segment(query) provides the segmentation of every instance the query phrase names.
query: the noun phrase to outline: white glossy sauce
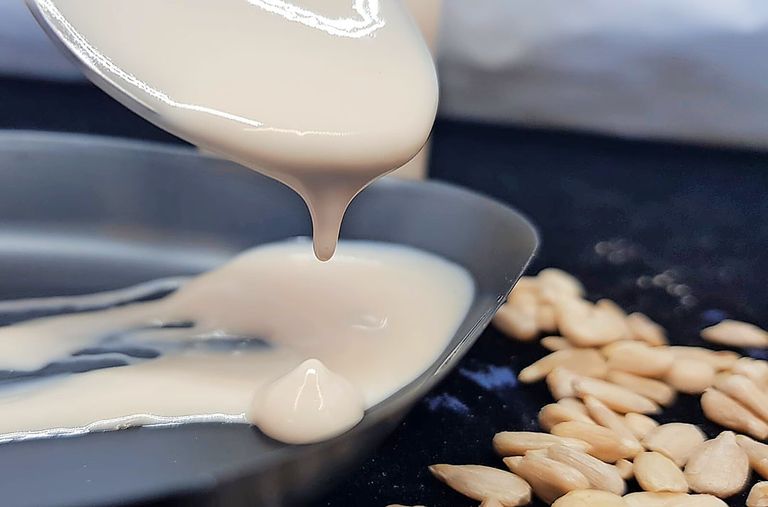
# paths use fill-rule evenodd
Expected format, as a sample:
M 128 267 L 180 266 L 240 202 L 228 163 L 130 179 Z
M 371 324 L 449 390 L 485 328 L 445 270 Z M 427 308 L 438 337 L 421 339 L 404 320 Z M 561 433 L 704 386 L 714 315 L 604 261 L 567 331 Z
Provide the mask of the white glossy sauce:
M 426 141 L 434 121 L 438 96 L 435 70 L 427 45 L 400 0 L 109 0 L 38 0 L 44 13 L 78 57 L 130 96 L 122 100 L 154 122 L 193 143 L 286 183 L 303 197 L 312 213 L 315 253 L 322 261 L 331 258 L 344 212 L 352 198 L 374 179 L 399 167 L 415 156 Z
M 308 241 L 294 241 L 259 247 L 243 254 L 218 269 L 186 282 L 177 292 L 161 300 L 86 313 L 28 321 L 0 328 L 0 370 L 34 371 L 54 362 L 70 360 L 73 353 L 95 347 L 116 351 L 105 357 L 124 357 L 118 351 L 142 348 L 162 352 L 159 358 L 130 360 L 130 365 L 19 383 L 19 387 L 0 389 L 0 441 L 113 429 L 142 424 L 172 424 L 196 421 L 253 422 L 271 437 L 293 443 L 313 442 L 334 436 L 355 425 L 368 407 L 378 403 L 423 373 L 440 355 L 462 321 L 473 299 L 474 285 L 465 269 L 435 256 L 406 247 L 364 242 L 341 242 L 334 258 L 326 263 L 317 262 Z M 162 324 L 195 323 L 189 328 L 156 329 Z
M 332 437 L 357 424 L 365 410 L 415 379 L 433 363 L 457 329 L 473 298 L 472 280 L 463 269 L 430 255 L 405 248 L 371 244 L 343 244 L 331 262 L 317 263 L 308 244 L 294 243 L 257 248 L 215 271 L 192 280 L 168 298 L 156 302 L 32 321 L 0 329 L 0 369 L 33 371 L 91 348 L 114 349 L 109 358 L 131 349 L 161 353 L 157 358 L 133 358 L 130 365 L 55 378 L 0 391 L 0 439 L 11 440 L 144 424 L 171 424 L 193 421 L 253 422 L 269 435 L 289 443 L 311 442 Z M 327 262 L 333 256 L 343 215 L 351 199 L 374 179 L 403 165 L 418 153 L 430 133 L 437 106 L 437 83 L 433 61 L 418 29 L 400 0 L 38 0 L 42 12 L 56 32 L 91 70 L 116 89 L 122 102 L 159 125 L 201 147 L 282 181 L 303 196 L 313 219 L 314 256 Z M 192 328 L 178 328 L 178 324 L 192 322 Z

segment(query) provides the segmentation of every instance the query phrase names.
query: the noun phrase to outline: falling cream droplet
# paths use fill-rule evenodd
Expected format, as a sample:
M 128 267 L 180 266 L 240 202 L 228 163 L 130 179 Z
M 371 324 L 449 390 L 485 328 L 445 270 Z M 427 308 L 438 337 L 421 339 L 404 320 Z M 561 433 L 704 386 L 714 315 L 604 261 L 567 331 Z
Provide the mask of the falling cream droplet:
M 309 359 L 290 372 L 263 388 L 256 394 L 247 414 L 248 421 L 256 425 L 268 436 L 287 443 L 300 444 L 312 443 L 328 439 L 343 433 L 356 425 L 363 417 L 365 404 L 362 394 L 345 378 L 328 369 L 322 362 L 316 359 Z
M 312 220 L 313 234 L 313 244 L 315 255 L 319 260 L 324 262 L 330 260 L 335 252 L 340 233 L 343 218 L 350 203 L 361 190 L 367 186 L 369 182 L 376 178 L 375 174 L 364 173 L 358 177 L 342 174 L 325 173 L 317 176 L 309 175 L 304 176 L 301 181 L 283 179 L 296 191 L 300 194 L 308 206 Z

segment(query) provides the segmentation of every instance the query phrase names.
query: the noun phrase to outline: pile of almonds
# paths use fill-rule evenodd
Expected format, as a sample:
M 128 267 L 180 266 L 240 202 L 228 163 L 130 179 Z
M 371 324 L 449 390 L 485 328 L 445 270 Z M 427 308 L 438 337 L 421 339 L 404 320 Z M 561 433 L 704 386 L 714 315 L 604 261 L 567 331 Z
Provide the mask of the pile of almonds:
M 496 327 L 517 341 L 532 341 L 547 333 L 539 342 L 552 353 L 521 370 L 519 380 L 524 383 L 545 382 L 556 402 L 544 406 L 538 415 L 542 432 L 500 432 L 493 439 L 493 445 L 509 471 L 477 465 L 435 465 L 429 468 L 437 478 L 486 507 L 527 505 L 534 494 L 545 503 L 560 507 L 588 506 L 595 507 L 702 507 L 727 505 L 721 500 L 743 492 L 753 471 L 768 480 L 768 446 L 758 441 L 768 439 L 768 363 L 727 351 L 715 351 L 700 347 L 670 346 L 664 329 L 642 313 L 627 314 L 611 300 L 587 301 L 582 283 L 562 270 L 545 269 L 535 277 L 523 277 L 493 320 Z M 683 422 L 659 425 L 652 417 L 674 402 L 678 392 L 700 395 L 705 417 L 728 429 L 710 441 L 697 426 Z M 735 347 L 768 347 L 768 332 L 748 323 L 727 320 L 701 331 L 702 338 L 710 342 Z M 768 506 L 768 481 L 754 485 L 747 500 L 747 507 Z M 633 476 L 643 491 L 626 494 L 626 480 Z

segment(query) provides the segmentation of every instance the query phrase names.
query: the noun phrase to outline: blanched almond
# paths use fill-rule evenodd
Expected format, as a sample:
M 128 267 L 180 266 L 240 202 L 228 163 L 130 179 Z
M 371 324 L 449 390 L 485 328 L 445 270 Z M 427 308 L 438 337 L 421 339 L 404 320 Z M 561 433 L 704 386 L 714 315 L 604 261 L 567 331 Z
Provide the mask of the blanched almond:
M 596 302 L 596 307 L 607 312 L 611 313 L 618 319 L 626 320 L 627 316 L 626 312 L 615 302 L 609 299 L 601 299 Z M 631 339 L 631 334 L 627 326 L 627 333 L 624 339 Z
M 585 290 L 580 281 L 572 275 L 562 270 L 555 268 L 546 268 L 539 272 L 536 278 L 537 283 L 541 286 L 550 288 L 560 293 L 577 298 L 584 296 Z
M 514 305 L 510 303 L 505 303 L 498 310 L 493 319 L 493 325 L 506 335 L 521 341 L 530 341 L 537 337 L 540 332 L 536 316 L 538 306 Z
M 737 442 L 747 454 L 752 469 L 763 478 L 768 478 L 768 445 L 758 442 L 744 435 L 737 435 Z
M 528 504 L 531 500 L 531 488 L 524 480 L 512 473 L 499 469 L 477 465 L 455 465 L 439 464 L 428 467 L 433 475 L 453 489 L 474 500 L 481 501 L 488 499 L 496 499 L 503 507 L 514 507 Z
M 690 457 L 685 467 L 685 476 L 690 487 L 694 492 L 711 494 L 720 498 L 726 498 L 736 494 L 743 490 L 749 478 L 750 471 L 748 458 L 745 452 L 738 444 L 734 433 L 727 430 L 714 439 L 708 441 L 698 447 Z
M 740 375 L 732 375 L 720 380 L 715 387 L 722 392 L 743 405 L 765 421 L 768 421 L 768 395 L 762 392 L 760 388 L 756 385 L 747 377 Z
M 664 328 L 642 313 L 632 313 L 627 318 L 627 324 L 632 334 L 633 339 L 645 342 L 652 346 L 661 346 L 669 344 Z
M 553 352 L 560 350 L 573 348 L 572 344 L 565 338 L 558 336 L 548 336 L 540 339 L 540 344 L 545 348 Z
M 689 394 L 700 394 L 707 388 L 712 386 L 715 380 L 716 371 L 711 365 L 705 362 L 691 359 L 677 359 L 664 377 L 664 381 L 678 391 Z
M 540 410 L 538 417 L 539 424 L 544 430 L 549 431 L 552 427 L 561 422 L 576 420 L 588 423 L 596 423 L 588 416 L 579 411 L 557 403 L 553 403 L 545 406 Z
M 611 430 L 601 426 L 575 421 L 567 421 L 559 424 L 553 427 L 551 431 L 555 435 L 577 439 L 588 443 L 590 447 L 585 451 L 593 456 L 607 462 L 614 462 L 620 459 L 632 457 L 636 452 L 632 442 L 628 442 Z
M 631 390 L 663 406 L 668 406 L 674 403 L 676 396 L 676 391 L 667 384 L 661 381 L 632 374 L 621 371 L 610 371 L 607 377 L 608 381 Z
M 660 411 L 659 406 L 654 402 L 649 399 L 630 390 L 612 383 L 596 379 L 583 377 L 573 381 L 573 389 L 578 397 L 582 398 L 587 395 L 595 397 L 604 403 L 613 410 L 622 414 L 630 412 L 645 413 L 656 413 Z
M 588 480 L 593 489 L 608 491 L 617 495 L 623 495 L 626 489 L 626 484 L 616 468 L 612 465 L 606 463 L 590 455 L 578 450 L 564 446 L 552 446 L 547 451 L 548 457 L 570 466 L 582 473 Z
M 481 502 L 480 507 L 503 507 L 503 504 L 499 501 L 497 499 L 489 498 L 490 499 L 486 499 Z
M 518 378 L 521 382 L 528 383 L 536 382 L 543 379 L 556 368 L 563 367 L 577 374 L 596 377 L 602 377 L 606 375 L 608 370 L 605 360 L 599 352 L 591 349 L 566 349 L 551 353 L 525 368 L 519 373 Z
M 523 455 L 530 450 L 545 449 L 553 445 L 563 445 L 584 451 L 588 451 L 590 446 L 587 442 L 572 438 L 565 438 L 555 435 L 545 433 L 533 432 L 500 432 L 495 435 L 493 439 L 493 446 L 496 452 L 502 456 L 510 456 Z
M 607 356 L 608 367 L 612 370 L 618 370 L 645 377 L 662 378 L 672 366 L 675 359 L 674 355 L 663 347 L 651 347 L 644 343 L 635 341 L 624 341 L 603 349 L 603 353 Z
M 747 499 L 746 506 L 749 507 L 768 507 L 768 482 L 757 482 L 752 488 Z
M 599 424 L 615 432 L 618 436 L 622 438 L 626 445 L 633 449 L 634 454 L 641 453 L 644 449 L 640 442 L 634 434 L 625 423 L 624 417 L 617 414 L 600 401 L 591 396 L 585 396 L 584 402 L 592 419 Z
M 712 388 L 705 391 L 700 400 L 702 409 L 705 415 L 708 419 L 725 427 L 734 430 L 745 433 L 760 440 L 765 440 L 768 436 L 768 424 L 759 418 L 745 407 L 727 395 L 716 389 Z
M 642 441 L 649 433 L 660 425 L 653 419 L 643 414 L 633 413 L 629 413 L 625 415 L 625 423 L 635 436 Z
M 731 351 L 715 351 L 701 347 L 676 346 L 672 346 L 667 349 L 674 354 L 677 359 L 692 359 L 705 362 L 714 368 L 718 371 L 726 370 L 732 368 L 740 358 L 740 355 Z
M 589 482 L 581 472 L 567 465 L 543 456 L 535 454 L 526 454 L 522 460 L 504 460 L 513 472 L 528 482 L 536 495 L 548 504 L 552 503 L 558 498 L 571 491 L 589 488 Z
M 701 331 L 701 335 L 704 340 L 724 345 L 739 347 L 768 347 L 768 332 L 752 324 L 734 320 L 726 319 L 716 325 L 708 327 Z
M 623 499 L 619 496 L 605 491 L 595 490 L 580 490 L 576 491 L 572 491 L 557 500 L 552 507 L 627 507 Z
M 628 507 L 669 507 L 675 504 L 672 502 L 684 500 L 689 496 L 683 493 L 667 493 L 645 492 L 636 492 L 624 496 L 623 498 Z
M 509 295 L 506 302 L 507 305 L 520 308 L 524 307 L 528 308 L 533 307 L 538 307 L 539 301 L 537 291 L 523 290 L 518 290 L 517 285 L 514 290 Z
M 577 398 L 561 398 L 557 403 L 573 410 L 579 411 L 585 415 L 588 415 L 588 411 L 581 400 Z
M 633 467 L 633 463 L 626 459 L 621 459 L 616 461 L 614 465 L 620 475 L 623 479 L 628 480 L 632 478 L 634 474 Z
M 646 435 L 642 442 L 645 447 L 649 450 L 658 452 L 668 457 L 679 467 L 684 466 L 689 458 L 696 448 L 705 442 L 705 436 L 699 428 L 691 424 L 683 423 L 670 423 L 659 426 Z
M 628 329 L 624 320 L 610 311 L 600 308 L 585 300 L 565 300 L 559 302 L 556 307 L 558 327 L 562 335 L 578 347 L 598 347 L 627 337 Z
M 566 368 L 558 367 L 548 374 L 546 378 L 546 382 L 550 392 L 554 399 L 559 400 L 566 398 L 573 398 L 577 396 L 574 388 L 574 383 L 584 377 L 574 373 Z
M 635 458 L 633 468 L 635 478 L 643 490 L 654 492 L 671 492 L 686 493 L 688 490 L 688 486 L 685 476 L 675 463 L 665 456 L 655 451 L 639 453 Z
M 744 375 L 749 378 L 757 385 L 761 388 L 764 389 L 768 387 L 768 362 L 763 360 L 759 360 L 747 357 L 742 357 L 736 362 L 732 368 L 732 373 Z

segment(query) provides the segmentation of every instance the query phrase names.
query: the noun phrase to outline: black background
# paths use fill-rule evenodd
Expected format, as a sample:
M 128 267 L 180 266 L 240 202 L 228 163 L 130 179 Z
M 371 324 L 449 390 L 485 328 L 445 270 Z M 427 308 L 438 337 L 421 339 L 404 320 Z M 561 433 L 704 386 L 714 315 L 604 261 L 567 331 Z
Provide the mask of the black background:
M 616 139 L 592 135 L 501 127 L 442 120 L 434 128 L 431 176 L 485 193 L 524 211 L 538 225 L 544 242 L 531 271 L 554 265 L 576 274 L 587 286 L 590 298 L 610 297 L 630 311 L 643 311 L 666 326 L 674 343 L 697 343 L 698 330 L 725 317 L 744 319 L 768 327 L 768 288 L 765 263 L 768 257 L 768 153 Z M 489 328 L 455 372 L 416 407 L 399 428 L 367 462 L 315 506 L 382 506 L 393 503 L 464 507 L 477 504 L 450 491 L 430 477 L 425 467 L 436 462 L 500 465 L 489 444 L 495 431 L 537 428 L 536 411 L 551 399 L 542 385 L 518 386 L 514 379 L 519 369 L 545 353 L 540 346 L 515 344 Z M 172 142 L 180 142 L 138 118 L 91 86 L 0 79 L 0 128 L 34 129 L 93 133 Z M 704 421 L 696 397 L 683 397 L 660 417 L 661 421 L 686 420 L 700 423 L 707 433 L 715 436 L 720 429 Z M 750 355 L 763 358 L 767 352 L 751 350 Z M 732 505 L 744 505 L 744 496 L 732 500 Z

